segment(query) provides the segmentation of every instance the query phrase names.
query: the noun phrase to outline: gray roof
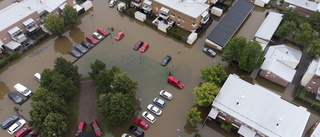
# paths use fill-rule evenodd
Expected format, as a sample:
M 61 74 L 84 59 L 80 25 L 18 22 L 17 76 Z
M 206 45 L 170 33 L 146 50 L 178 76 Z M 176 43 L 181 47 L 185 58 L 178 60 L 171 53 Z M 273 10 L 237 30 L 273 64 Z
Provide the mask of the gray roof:
M 244 0 L 238 0 L 228 12 L 225 16 L 214 29 L 208 36 L 207 39 L 221 46 L 222 47 L 224 47 L 234 34 L 246 18 L 252 10 L 254 7 L 254 5 Z

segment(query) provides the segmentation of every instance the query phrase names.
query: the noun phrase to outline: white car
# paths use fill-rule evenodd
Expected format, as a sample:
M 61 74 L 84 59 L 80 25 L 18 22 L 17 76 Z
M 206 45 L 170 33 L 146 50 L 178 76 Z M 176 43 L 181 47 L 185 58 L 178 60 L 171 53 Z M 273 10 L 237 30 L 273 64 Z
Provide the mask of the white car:
M 41 81 L 41 77 L 40 73 L 35 73 L 34 76 L 35 79 L 40 82 Z
M 143 119 L 144 118 L 151 123 L 154 123 L 156 120 L 156 118 L 151 114 L 146 111 L 145 110 L 142 114 Z
M 172 94 L 167 91 L 163 90 L 161 90 L 159 94 L 161 95 L 159 96 L 161 96 L 168 100 L 172 100 L 173 96 Z
M 26 121 L 23 119 L 21 119 L 15 123 L 8 128 L 8 130 L 7 130 L 10 135 L 14 134 L 16 132 L 26 124 Z
M 102 35 L 97 32 L 94 32 L 93 35 L 96 39 L 100 40 L 104 37 Z
M 162 110 L 161 110 L 157 107 L 151 104 L 150 103 L 147 107 L 148 110 L 156 115 L 158 115 L 158 116 L 162 114 Z
M 118 0 L 111 0 L 109 4 L 109 7 L 114 7 L 116 5 L 117 1 Z
M 24 96 L 27 96 L 25 97 L 30 96 L 33 94 L 32 91 L 23 85 L 19 83 L 17 83 L 14 87 L 15 90 Z
M 123 133 L 121 137 L 133 137 L 128 134 L 127 133 Z

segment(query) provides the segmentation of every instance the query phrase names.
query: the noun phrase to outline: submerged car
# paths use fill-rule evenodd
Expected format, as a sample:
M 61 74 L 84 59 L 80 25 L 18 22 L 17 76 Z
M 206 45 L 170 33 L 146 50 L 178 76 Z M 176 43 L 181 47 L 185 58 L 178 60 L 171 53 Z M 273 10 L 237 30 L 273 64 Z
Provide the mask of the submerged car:
M 150 103 L 147 107 L 148 110 L 156 115 L 158 115 L 158 116 L 162 114 L 162 110 L 161 110 L 157 107 L 151 104 Z
M 14 115 L 6 119 L 6 120 L 2 122 L 1 127 L 2 129 L 6 129 L 7 128 L 17 121 L 19 120 L 17 119 L 21 118 L 16 114 L 17 115 Z
M 82 40 L 81 45 L 89 49 L 93 47 L 94 46 L 87 41 L 83 41 Z
M 74 46 L 74 50 L 75 49 L 82 53 L 83 54 L 87 52 L 89 50 L 87 49 L 82 46 L 77 44 L 77 45 Z
M 149 124 L 141 119 L 142 118 L 136 118 L 134 122 L 135 124 L 146 130 L 149 128 Z
M 23 126 L 26 124 L 26 120 L 22 119 L 21 119 L 15 123 L 8 128 L 8 130 L 7 130 L 10 135 L 14 134 L 16 132 Z
M 109 7 L 114 7 L 116 5 L 117 1 L 118 0 L 111 0 L 109 4 Z
M 183 89 L 184 88 L 184 84 L 179 80 L 172 76 L 169 76 L 167 80 L 167 82 L 172 84 L 180 89 Z
M 108 36 L 110 33 L 104 29 L 100 28 L 98 28 L 97 31 L 98 33 L 104 36 Z
M 165 101 L 157 97 L 155 98 L 154 98 L 153 102 L 160 107 L 162 107 L 162 108 L 166 106 L 166 105 Z
M 91 36 L 86 36 L 86 40 L 91 43 L 93 44 L 97 43 L 97 40 Z
M 82 54 L 76 50 L 75 49 L 71 49 L 69 52 L 69 54 L 77 58 L 80 58 Z
M 211 49 L 207 48 L 204 48 L 203 51 L 204 53 L 208 54 L 208 55 L 213 57 L 216 56 L 216 52 L 215 52 Z
M 104 37 L 102 35 L 97 32 L 95 32 L 93 33 L 93 37 L 94 37 L 99 40 L 100 40 Z
M 135 126 L 130 126 L 129 130 L 136 136 L 139 137 L 144 137 L 144 132 L 142 130 Z
M 171 56 L 167 55 L 161 62 L 161 64 L 162 66 L 166 66 L 171 60 Z
M 34 79 L 40 82 L 41 80 L 41 74 L 39 73 L 35 73 L 34 75 Z
M 14 137 L 25 137 L 30 131 L 31 133 L 32 128 L 27 125 L 25 125 L 25 126 L 21 128 L 18 132 L 14 134 Z
M 165 90 L 161 90 L 159 94 L 161 96 L 168 100 L 172 100 L 173 96 L 172 94 Z
M 141 41 L 139 41 L 134 45 L 133 50 L 137 51 L 144 43 L 144 42 L 140 40 Z

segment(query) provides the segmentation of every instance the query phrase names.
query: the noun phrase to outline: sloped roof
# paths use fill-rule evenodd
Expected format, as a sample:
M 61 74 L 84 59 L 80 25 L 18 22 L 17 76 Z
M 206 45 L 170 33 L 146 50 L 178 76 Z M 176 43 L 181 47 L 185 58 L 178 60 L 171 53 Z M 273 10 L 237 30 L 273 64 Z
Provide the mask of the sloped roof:
M 219 23 L 207 37 L 207 39 L 221 46 L 222 47 L 224 47 L 238 29 L 247 17 L 254 7 L 254 5 L 244 0 L 238 0 L 228 12 L 221 20 Z
M 271 38 L 275 32 L 279 25 L 282 20 L 282 16 L 283 14 L 276 13 L 274 12 L 270 12 L 258 30 L 255 35 L 255 37 L 258 37 L 268 41 L 272 39 Z
M 240 121 L 266 135 L 272 137 L 300 137 L 302 136 L 310 115 L 306 108 L 296 106 L 284 100 L 277 94 L 272 92 L 265 88 L 255 84 L 251 84 L 243 80 L 238 76 L 231 74 L 226 81 L 222 87 L 219 93 L 213 102 L 212 106 L 216 107 L 222 111 L 234 117 Z

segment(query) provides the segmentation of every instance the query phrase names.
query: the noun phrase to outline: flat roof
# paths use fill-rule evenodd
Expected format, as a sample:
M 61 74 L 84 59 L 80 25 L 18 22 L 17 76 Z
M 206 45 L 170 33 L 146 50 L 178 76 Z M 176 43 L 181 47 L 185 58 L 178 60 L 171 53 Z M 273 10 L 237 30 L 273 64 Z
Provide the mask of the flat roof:
M 221 46 L 222 47 L 224 47 L 244 21 L 247 17 L 254 7 L 254 5 L 244 0 L 238 0 L 228 12 L 222 19 L 219 23 L 207 37 L 209 40 Z
M 49 12 L 51 12 L 65 2 L 67 0 L 24 0 L 20 2 L 16 2 L 5 8 L 0 11 L 0 18 L 2 19 L 6 19 L 6 21 L 2 21 L 0 24 L 0 31 L 2 31 L 7 28 L 19 21 L 25 18 L 35 12 L 36 12 L 40 13 L 41 11 L 46 10 Z
M 284 14 L 281 14 L 273 12 L 269 12 L 268 16 L 267 16 L 262 24 L 258 30 L 255 35 L 255 37 L 258 37 L 268 41 L 272 39 L 271 38 L 275 32 L 279 25 L 282 20 L 283 17 L 281 16 Z
M 207 1 L 201 0 L 153 0 L 156 2 L 161 3 L 161 4 L 166 6 L 170 8 L 178 11 L 194 18 L 196 18 L 202 14 L 205 11 L 209 8 L 209 5 L 205 3 Z
M 265 88 L 258 85 L 249 83 L 243 80 L 238 76 L 234 74 L 230 74 L 214 101 L 213 100 L 212 106 L 216 107 L 222 111 L 234 117 L 240 121 L 264 134 L 271 137 L 300 137 L 302 136 L 310 115 L 306 108 L 299 107 L 284 100 L 277 94 Z
M 315 11 L 320 10 L 320 7 L 318 3 L 312 1 L 306 0 L 285 0 L 283 1 L 294 5 L 297 6 L 313 11 Z

